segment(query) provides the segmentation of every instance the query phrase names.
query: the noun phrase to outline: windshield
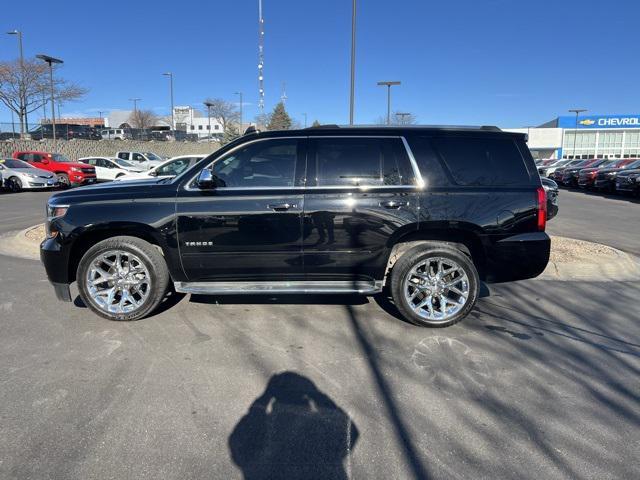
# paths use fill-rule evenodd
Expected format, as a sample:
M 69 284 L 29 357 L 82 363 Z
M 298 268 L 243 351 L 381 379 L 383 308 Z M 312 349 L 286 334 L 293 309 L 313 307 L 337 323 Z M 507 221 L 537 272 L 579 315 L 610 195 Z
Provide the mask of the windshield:
M 640 168 L 640 160 L 636 160 L 624 166 L 624 168 L 634 169 L 636 168 Z
M 151 152 L 145 152 L 145 156 L 146 156 L 148 160 L 155 161 L 163 160 L 160 157 L 155 154 Z
M 73 161 L 69 159 L 69 158 L 61 154 L 60 154 L 54 153 L 56 154 L 51 154 L 51 157 L 54 161 L 59 162 L 68 163 Z
M 118 158 L 111 159 L 118 164 L 118 165 L 126 167 L 135 167 L 135 165 L 125 160 Z
M 14 159 L 0 159 L 0 164 L 1 164 L 8 168 L 13 169 L 34 168 L 36 167 L 33 167 L 29 164 L 23 161 Z

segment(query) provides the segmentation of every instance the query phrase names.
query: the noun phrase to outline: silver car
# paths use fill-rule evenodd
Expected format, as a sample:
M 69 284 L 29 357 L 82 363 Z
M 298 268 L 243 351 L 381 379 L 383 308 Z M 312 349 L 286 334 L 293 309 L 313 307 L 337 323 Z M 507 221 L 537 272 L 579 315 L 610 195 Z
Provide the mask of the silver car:
M 18 192 L 24 189 L 37 189 L 52 188 L 57 186 L 57 181 L 54 174 L 48 171 L 36 168 L 21 160 L 15 159 L 0 159 L 0 172 L 2 176 L 3 186 L 14 192 Z

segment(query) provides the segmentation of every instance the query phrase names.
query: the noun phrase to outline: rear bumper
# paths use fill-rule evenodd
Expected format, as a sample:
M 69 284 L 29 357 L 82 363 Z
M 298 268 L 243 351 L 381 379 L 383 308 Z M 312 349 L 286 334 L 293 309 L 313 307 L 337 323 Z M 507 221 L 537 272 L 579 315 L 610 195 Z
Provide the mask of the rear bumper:
M 550 237 L 544 232 L 534 232 L 511 236 L 497 241 L 486 249 L 486 264 L 485 273 L 486 281 L 494 283 L 521 280 L 535 277 L 541 274 L 548 264 L 550 253 Z

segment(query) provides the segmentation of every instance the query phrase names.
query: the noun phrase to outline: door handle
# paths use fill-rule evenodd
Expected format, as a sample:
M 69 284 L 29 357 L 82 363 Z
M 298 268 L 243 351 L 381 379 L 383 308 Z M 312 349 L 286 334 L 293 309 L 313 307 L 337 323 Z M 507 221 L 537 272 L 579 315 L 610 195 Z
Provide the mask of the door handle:
M 387 200 L 389 201 L 384 201 L 380 202 L 380 206 L 389 209 L 397 209 L 408 205 L 408 201 L 406 201 Z
M 286 211 L 290 209 L 291 208 L 295 208 L 296 206 L 295 204 L 283 203 L 279 203 L 277 204 L 268 204 L 267 207 L 275 211 Z

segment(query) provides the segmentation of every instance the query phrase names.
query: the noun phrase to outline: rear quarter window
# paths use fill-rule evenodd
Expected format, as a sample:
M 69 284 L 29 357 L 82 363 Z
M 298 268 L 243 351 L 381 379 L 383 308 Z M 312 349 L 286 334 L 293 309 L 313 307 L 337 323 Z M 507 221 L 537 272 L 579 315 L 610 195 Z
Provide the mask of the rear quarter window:
M 466 186 L 513 186 L 530 184 L 530 177 L 522 156 L 514 140 L 509 138 L 452 137 L 435 137 L 431 139 L 434 150 L 438 153 L 448 171 L 456 184 Z

